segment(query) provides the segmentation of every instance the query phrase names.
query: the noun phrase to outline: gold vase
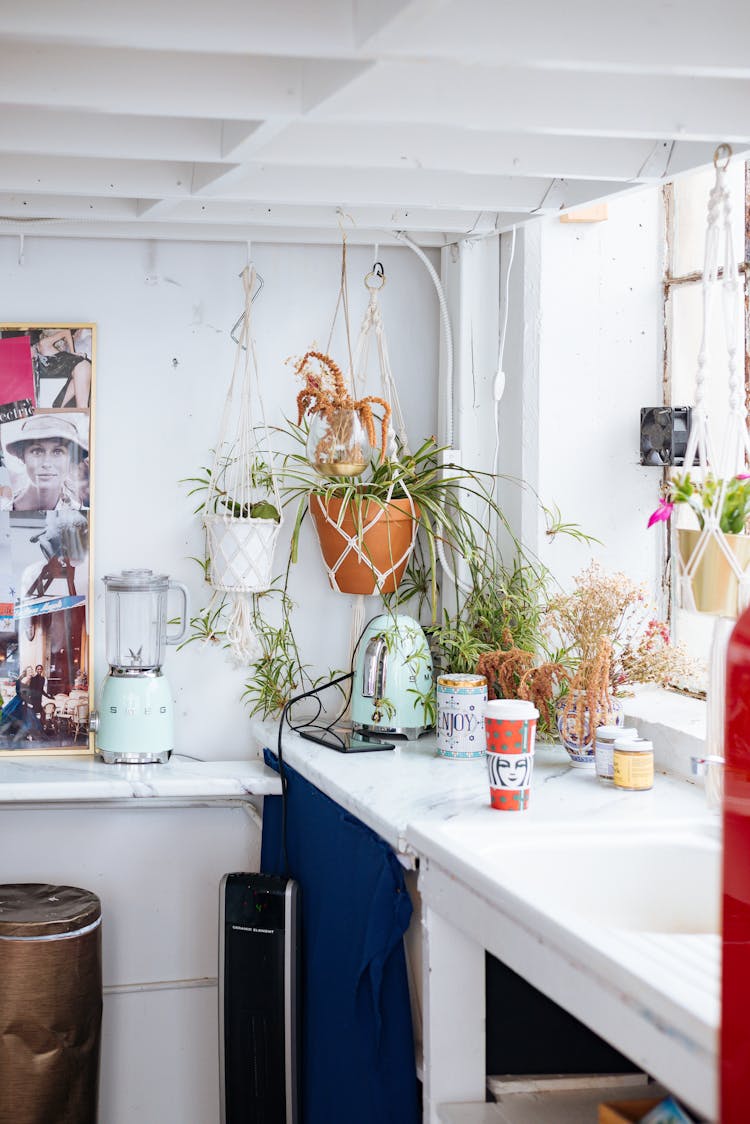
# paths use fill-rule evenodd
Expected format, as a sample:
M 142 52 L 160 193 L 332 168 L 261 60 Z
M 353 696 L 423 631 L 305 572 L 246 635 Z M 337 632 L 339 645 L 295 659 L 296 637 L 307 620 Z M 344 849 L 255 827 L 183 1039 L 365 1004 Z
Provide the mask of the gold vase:
M 709 537 L 700 560 L 691 577 L 692 592 L 696 611 L 725 617 L 737 618 L 739 609 L 738 602 L 739 582 L 728 560 L 716 539 Z M 750 535 L 727 534 L 724 539 L 742 570 L 746 569 L 750 563 Z M 678 546 L 683 567 L 687 566 L 696 548 L 700 534 L 699 530 L 677 529 Z

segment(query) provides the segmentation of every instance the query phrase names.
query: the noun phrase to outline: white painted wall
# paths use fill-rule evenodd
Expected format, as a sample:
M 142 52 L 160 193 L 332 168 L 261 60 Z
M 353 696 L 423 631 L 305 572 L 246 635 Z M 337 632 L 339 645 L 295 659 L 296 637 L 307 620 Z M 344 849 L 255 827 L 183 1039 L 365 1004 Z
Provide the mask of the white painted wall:
M 94 536 L 95 676 L 98 683 L 105 672 L 102 574 L 141 565 L 166 572 L 190 586 L 195 610 L 206 599 L 206 589 L 190 556 L 202 555 L 202 530 L 182 480 L 207 463 L 216 438 L 235 353 L 228 332 L 242 309 L 242 287 L 238 276 L 247 259 L 247 245 L 69 240 L 27 237 L 22 265 L 18 263 L 18 240 L 0 239 L 1 318 L 6 321 L 94 321 L 98 329 Z M 252 254 L 265 285 L 254 307 L 259 360 L 269 425 L 294 415 L 298 384 L 286 357 L 301 355 L 313 343 L 326 347 L 341 274 L 338 247 L 255 244 Z M 381 299 L 393 371 L 414 443 L 436 431 L 438 322 L 436 294 L 424 266 L 407 247 L 381 245 L 379 253 L 388 277 Z M 208 759 L 243 757 L 250 751 L 245 709 L 239 701 L 245 677 L 220 651 L 193 644 L 177 653 L 168 648 L 166 671 L 176 699 L 176 744 L 178 752 Z M 298 607 L 293 621 L 302 653 L 316 673 L 343 666 L 348 658 L 350 599 L 329 590 L 312 528 L 304 526 L 300 560 L 289 587 Z M 368 296 L 361 281 L 373 264 L 373 250 L 354 246 L 348 251 L 353 347 Z M 344 366 L 343 320 L 340 314 L 332 351 Z M 277 554 L 280 569 L 294 516 L 291 508 Z
M 234 352 L 227 333 L 240 311 L 245 245 L 84 241 L 29 237 L 19 265 L 17 239 L 0 239 L 2 320 L 92 320 L 98 325 L 95 542 L 95 673 L 99 680 L 104 670 L 102 574 L 127 566 L 148 565 L 188 582 L 197 605 L 205 591 L 190 556 L 201 552 L 201 529 L 179 480 L 204 463 L 216 434 Z M 547 218 L 519 233 L 511 282 L 505 394 L 500 408 L 501 470 L 523 478 L 544 499 L 605 543 L 594 551 L 607 566 L 653 582 L 657 555 L 644 531 L 658 486 L 657 473 L 638 467 L 638 407 L 658 399 L 660 372 L 659 212 L 656 191 L 613 201 L 608 222 L 593 226 L 564 225 Z M 101 892 L 105 908 L 105 1024 L 102 1101 L 106 1124 L 153 1120 L 207 1124 L 217 1082 L 215 988 L 180 985 L 213 974 L 218 879 L 223 871 L 256 865 L 258 833 L 240 811 L 216 809 L 2 812 L 4 851 L 0 880 L 75 881 Z M 340 272 L 336 248 L 257 245 L 253 255 L 266 284 L 256 306 L 258 347 L 270 420 L 292 414 L 297 387 L 284 358 L 302 353 L 314 341 L 326 345 Z M 437 430 L 438 316 L 434 290 L 423 266 L 407 248 L 380 247 L 388 278 L 382 297 L 392 363 L 414 442 Z M 448 294 L 463 320 L 457 340 L 457 438 L 486 465 L 498 318 L 487 297 L 497 292 L 498 256 L 492 245 L 464 250 Z M 168 656 L 167 671 L 177 702 L 177 745 L 181 752 L 207 758 L 241 757 L 251 752 L 246 716 L 239 699 L 244 677 L 218 651 L 193 646 Z M 299 605 L 294 622 L 305 658 L 319 670 L 345 662 L 349 635 L 349 599 L 329 592 L 311 529 L 306 526 L 291 590 Z M 565 584 L 592 553 L 564 539 L 547 540 L 532 498 L 508 485 L 500 499 L 524 540 Z M 359 281 L 372 265 L 371 251 L 352 247 L 349 257 L 354 335 L 366 298 Z M 510 239 L 504 236 L 499 261 L 504 275 Z
M 662 223 L 659 190 L 649 188 L 610 201 L 607 221 L 593 224 L 564 224 L 551 216 L 520 232 L 510 289 L 511 307 L 507 354 L 508 387 L 501 406 L 504 470 L 521 475 L 547 505 L 558 505 L 565 521 L 574 522 L 603 542 L 589 548 L 561 535 L 550 541 L 528 498 L 522 502 L 510 495 L 508 509 L 527 546 L 536 551 L 564 586 L 594 555 L 607 570 L 621 570 L 655 591 L 658 584 L 659 536 L 646 534 L 647 517 L 657 504 L 660 470 L 639 466 L 639 409 L 661 401 L 662 339 L 661 317 Z M 509 237 L 503 236 L 503 254 L 508 252 Z
M 0 239 L 0 319 L 7 321 L 93 321 L 98 327 L 94 542 L 95 679 L 105 673 L 102 575 L 129 566 L 149 566 L 188 583 L 196 608 L 205 594 L 197 566 L 188 559 L 202 553 L 202 532 L 181 480 L 206 462 L 216 437 L 235 352 L 228 333 L 241 310 L 242 288 L 238 276 L 248 257 L 245 245 L 87 241 L 27 237 L 20 265 L 17 239 Z M 0 881 L 70 882 L 94 889 L 103 901 L 105 1001 L 100 1118 L 108 1124 L 205 1124 L 218 1118 L 218 1067 L 215 987 L 219 880 L 226 871 L 258 868 L 259 833 L 240 809 L 75 809 L 2 811 L 0 817 L 3 846 Z M 287 359 L 327 340 L 339 282 L 340 256 L 336 247 L 256 245 L 253 256 L 265 283 L 256 307 L 257 340 L 268 419 L 275 424 L 293 413 L 297 387 Z M 438 340 L 435 293 L 424 267 L 407 248 L 382 246 L 379 253 L 388 277 L 381 299 L 392 365 L 414 441 L 435 432 Z M 192 645 L 180 652 L 168 649 L 166 671 L 176 699 L 177 752 L 211 760 L 251 755 L 247 716 L 240 699 L 244 678 L 219 651 Z M 348 656 L 350 599 L 329 591 L 312 530 L 306 526 L 290 590 L 299 604 L 294 623 L 304 657 L 317 670 L 342 666 Z M 366 301 L 361 279 L 372 266 L 372 250 L 355 247 L 348 252 L 354 339 Z M 344 354 L 339 330 L 333 355 Z

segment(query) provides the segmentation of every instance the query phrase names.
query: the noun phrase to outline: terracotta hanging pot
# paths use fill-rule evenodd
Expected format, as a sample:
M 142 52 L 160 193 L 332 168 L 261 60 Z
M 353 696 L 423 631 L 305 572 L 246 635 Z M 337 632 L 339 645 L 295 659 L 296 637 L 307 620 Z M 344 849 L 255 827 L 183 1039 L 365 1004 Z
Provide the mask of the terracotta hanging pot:
M 310 498 L 309 504 L 332 589 L 343 593 L 368 595 L 395 591 L 401 581 L 414 545 L 420 512 L 416 504 L 406 498 L 394 499 L 382 505 L 371 499 L 363 499 L 359 506 L 347 500 L 346 509 L 341 515 L 344 500 L 338 497 L 314 496 Z
M 733 618 L 738 617 L 738 604 L 739 582 L 728 560 L 716 539 L 709 537 L 697 566 L 691 574 L 691 585 L 695 611 Z M 750 535 L 727 534 L 724 539 L 741 568 L 746 569 L 750 563 Z M 692 529 L 677 529 L 678 545 L 683 568 L 687 567 L 696 548 L 701 531 Z M 683 608 L 694 608 L 686 604 Z

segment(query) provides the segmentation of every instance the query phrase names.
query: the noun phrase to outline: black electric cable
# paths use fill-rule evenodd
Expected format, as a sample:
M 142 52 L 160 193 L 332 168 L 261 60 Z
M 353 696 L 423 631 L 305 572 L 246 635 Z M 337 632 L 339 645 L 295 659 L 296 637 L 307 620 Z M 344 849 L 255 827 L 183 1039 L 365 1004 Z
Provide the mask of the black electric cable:
M 288 877 L 290 873 L 288 860 L 286 832 L 287 818 L 287 786 L 288 782 L 283 761 L 282 738 L 285 720 L 291 729 L 295 730 L 313 727 L 322 710 L 322 703 L 319 696 L 324 690 L 338 685 L 346 680 L 353 681 L 354 672 L 350 671 L 334 679 L 291 698 L 287 702 L 283 707 L 279 723 L 277 743 L 277 753 L 282 791 L 282 853 L 284 865 L 284 872 Z M 318 708 L 312 721 L 307 721 L 298 726 L 292 726 L 289 716 L 290 709 L 299 702 L 308 698 L 315 698 Z M 344 709 L 343 714 L 348 704 L 351 693 L 351 686 Z M 331 728 L 339 719 L 337 719 L 331 724 Z
M 288 779 L 284 770 L 282 743 L 283 728 L 285 720 L 292 731 L 307 729 L 320 729 L 338 739 L 344 749 L 344 740 L 334 733 L 333 727 L 340 721 L 350 704 L 353 687 L 354 671 L 354 663 L 359 646 L 369 626 L 369 621 L 362 629 L 353 648 L 350 665 L 350 671 L 336 678 L 289 699 L 283 707 L 279 722 L 277 742 L 277 753 L 282 791 L 282 853 L 284 865 L 284 873 L 289 876 L 289 868 L 286 837 L 287 811 L 287 787 Z M 344 706 L 335 719 L 326 727 L 320 727 L 315 724 L 323 708 L 319 695 L 328 688 L 338 685 L 347 680 L 351 681 Z M 317 709 L 313 718 L 293 727 L 288 713 L 295 704 L 307 698 L 316 698 Z

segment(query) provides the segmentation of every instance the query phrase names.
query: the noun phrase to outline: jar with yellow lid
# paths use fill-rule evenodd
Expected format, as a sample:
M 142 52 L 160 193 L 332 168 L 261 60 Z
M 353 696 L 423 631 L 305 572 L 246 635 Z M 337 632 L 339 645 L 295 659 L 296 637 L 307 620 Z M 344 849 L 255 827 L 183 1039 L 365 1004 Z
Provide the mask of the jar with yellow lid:
M 648 791 L 654 786 L 654 763 L 653 744 L 649 740 L 637 738 L 625 738 L 616 740 L 613 747 L 614 757 L 614 786 L 622 790 L 631 791 Z

